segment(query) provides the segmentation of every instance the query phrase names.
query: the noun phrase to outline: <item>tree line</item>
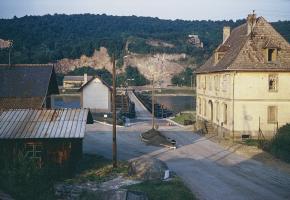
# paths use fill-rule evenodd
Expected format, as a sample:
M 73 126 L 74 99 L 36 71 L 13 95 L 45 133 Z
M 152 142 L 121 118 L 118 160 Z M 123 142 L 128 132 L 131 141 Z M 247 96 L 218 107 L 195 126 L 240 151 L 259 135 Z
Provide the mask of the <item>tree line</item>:
M 55 62 L 63 58 L 78 58 L 83 54 L 91 56 L 93 52 L 101 46 L 107 47 L 111 56 L 114 52 L 119 60 L 119 64 L 122 65 L 122 58 L 125 54 L 124 48 L 128 40 L 130 39 L 129 50 L 138 53 L 185 53 L 194 57 L 197 64 L 203 63 L 220 42 L 222 39 L 222 26 L 229 26 L 233 28 L 245 22 L 244 20 L 228 21 L 195 20 L 191 21 L 181 20 L 162 20 L 157 18 L 147 17 L 125 16 L 116 16 L 85 14 L 72 15 L 58 14 L 53 15 L 35 16 L 26 16 L 19 18 L 15 17 L 11 19 L 0 19 L 0 38 L 13 40 L 14 44 L 11 53 L 11 59 L 12 63 L 42 63 Z M 290 21 L 280 21 L 273 24 L 276 29 L 290 42 Z M 198 34 L 204 44 L 204 48 L 196 48 L 186 42 L 188 34 Z M 145 41 L 149 39 L 157 39 L 173 44 L 174 48 L 149 46 Z M 0 50 L 0 63 L 8 63 L 8 49 Z

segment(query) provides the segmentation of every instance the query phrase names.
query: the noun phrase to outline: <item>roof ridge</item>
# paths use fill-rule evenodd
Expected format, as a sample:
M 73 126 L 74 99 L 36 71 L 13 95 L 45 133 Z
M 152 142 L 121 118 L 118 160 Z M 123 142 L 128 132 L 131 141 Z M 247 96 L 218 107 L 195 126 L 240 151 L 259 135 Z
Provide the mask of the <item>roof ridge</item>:
M 9 64 L 11 65 L 7 64 L 0 64 L 0 67 L 54 67 L 54 64 Z

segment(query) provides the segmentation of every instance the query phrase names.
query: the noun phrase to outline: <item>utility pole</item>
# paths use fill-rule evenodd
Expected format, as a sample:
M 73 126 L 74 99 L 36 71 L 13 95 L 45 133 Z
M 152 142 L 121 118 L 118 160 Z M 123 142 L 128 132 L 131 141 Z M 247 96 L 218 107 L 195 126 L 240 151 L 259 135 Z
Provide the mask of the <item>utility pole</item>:
M 113 65 L 112 74 L 113 82 L 112 80 L 113 87 L 112 104 L 112 108 L 113 126 L 113 132 L 112 139 L 113 137 L 112 150 L 113 168 L 117 168 L 117 150 L 116 133 L 116 75 L 115 58 L 115 53 L 113 56 Z
M 154 112 L 155 112 L 154 109 L 154 75 L 153 73 L 152 80 L 152 99 L 151 97 L 152 101 L 152 129 L 154 129 L 155 125 Z
M 9 40 L 8 43 L 9 41 L 9 66 L 11 66 L 11 50 L 13 46 L 13 40 Z

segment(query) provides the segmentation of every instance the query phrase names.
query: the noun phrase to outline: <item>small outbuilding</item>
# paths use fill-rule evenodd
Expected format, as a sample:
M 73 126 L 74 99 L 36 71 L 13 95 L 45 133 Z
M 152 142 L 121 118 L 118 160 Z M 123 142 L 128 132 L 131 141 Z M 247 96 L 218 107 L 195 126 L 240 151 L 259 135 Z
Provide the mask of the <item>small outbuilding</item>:
M 78 89 L 88 81 L 90 81 L 93 77 L 94 76 L 89 76 L 86 74 L 83 75 L 85 76 L 68 76 L 70 75 L 64 76 L 63 83 L 63 89 Z
M 89 108 L 91 111 L 96 112 L 111 112 L 112 92 L 112 88 L 100 77 L 96 76 L 82 86 L 79 91 L 81 92 L 81 107 L 84 108 Z
M 8 162 L 16 158 L 20 155 L 24 155 L 26 157 L 34 159 L 38 162 L 40 166 L 50 163 L 62 165 L 69 164 L 69 165 L 74 163 L 80 159 L 82 154 L 82 141 L 84 137 L 87 123 L 92 123 L 91 115 L 87 109 L 65 109 L 57 110 L 35 109 L 12 109 L 10 110 L 0 111 L 0 153 L 1 159 L 6 159 Z
M 58 86 L 56 76 L 53 65 L 29 64 L 24 65 L 0 65 L 0 109 L 25 109 L 32 108 L 36 109 L 45 108 L 51 108 L 51 95 L 55 94 L 59 94 Z

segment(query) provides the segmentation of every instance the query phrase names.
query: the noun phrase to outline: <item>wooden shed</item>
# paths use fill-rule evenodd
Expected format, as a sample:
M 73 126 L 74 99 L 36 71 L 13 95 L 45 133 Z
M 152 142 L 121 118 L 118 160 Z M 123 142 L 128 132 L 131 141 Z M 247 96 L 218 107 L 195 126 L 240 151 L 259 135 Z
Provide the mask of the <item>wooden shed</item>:
M 4 157 L 9 160 L 12 160 L 20 154 L 33 159 L 36 159 L 40 166 L 49 163 L 57 164 L 61 165 L 74 163 L 76 161 L 82 156 L 82 141 L 84 137 L 87 123 L 93 123 L 89 111 L 86 109 L 64 109 L 58 110 L 36 109 L 13 109 L 0 112 L 0 149 L 1 157 Z
M 14 65 L 5 65 L 1 64 L 0 67 L 0 109 L 25 109 L 32 108 L 36 109 L 45 108 L 50 108 L 51 104 L 51 95 L 55 94 L 59 94 L 56 76 L 53 65 L 36 64 Z
M 97 76 L 93 78 L 81 87 L 79 91 L 81 92 L 81 107 L 84 108 L 89 108 L 91 111 L 96 112 L 111 112 L 112 94 L 112 89 L 102 78 Z

